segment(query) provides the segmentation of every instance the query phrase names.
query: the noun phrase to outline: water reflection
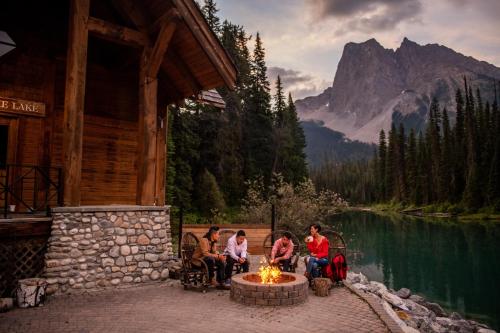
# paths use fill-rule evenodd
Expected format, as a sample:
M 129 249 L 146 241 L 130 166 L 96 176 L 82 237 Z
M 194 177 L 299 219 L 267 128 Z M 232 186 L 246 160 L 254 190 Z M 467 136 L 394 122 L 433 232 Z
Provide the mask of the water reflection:
M 439 303 L 450 311 L 456 311 L 471 318 L 486 322 L 496 329 L 500 329 L 500 289 L 498 284 L 500 280 L 500 224 L 484 223 L 460 223 L 450 220 L 439 220 L 425 221 L 415 218 L 399 216 L 383 216 L 365 212 L 350 212 L 332 217 L 329 222 L 336 229 L 341 230 L 349 241 L 348 246 L 356 254 L 356 258 L 351 257 L 351 270 L 363 272 L 371 280 L 379 281 L 396 290 L 402 287 L 410 288 L 414 292 Z

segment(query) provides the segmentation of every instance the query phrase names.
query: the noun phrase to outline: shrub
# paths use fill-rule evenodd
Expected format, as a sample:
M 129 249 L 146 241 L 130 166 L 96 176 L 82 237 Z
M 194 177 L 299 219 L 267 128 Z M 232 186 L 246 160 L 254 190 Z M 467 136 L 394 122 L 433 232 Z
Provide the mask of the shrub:
M 247 183 L 248 189 L 247 194 L 243 201 L 242 210 L 242 218 L 245 223 L 271 223 L 271 214 L 272 204 L 276 206 L 277 228 L 289 230 L 297 234 L 302 234 L 305 228 L 313 222 L 318 223 L 324 222 L 331 215 L 338 212 L 343 208 L 347 207 L 348 203 L 344 200 L 335 192 L 328 190 L 324 190 L 317 192 L 311 180 L 306 180 L 294 187 L 292 184 L 285 182 L 281 174 L 273 175 L 272 185 L 267 188 L 264 186 L 262 178 L 251 181 Z

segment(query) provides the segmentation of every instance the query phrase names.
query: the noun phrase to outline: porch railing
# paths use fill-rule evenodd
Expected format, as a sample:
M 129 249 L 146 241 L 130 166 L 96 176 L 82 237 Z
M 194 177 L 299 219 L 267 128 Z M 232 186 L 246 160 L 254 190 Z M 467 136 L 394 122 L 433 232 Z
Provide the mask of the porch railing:
M 0 176 L 0 207 L 3 211 L 4 218 L 18 214 L 25 214 L 50 215 L 50 207 L 62 205 L 62 173 L 60 168 L 27 165 L 7 164 L 4 167 Z

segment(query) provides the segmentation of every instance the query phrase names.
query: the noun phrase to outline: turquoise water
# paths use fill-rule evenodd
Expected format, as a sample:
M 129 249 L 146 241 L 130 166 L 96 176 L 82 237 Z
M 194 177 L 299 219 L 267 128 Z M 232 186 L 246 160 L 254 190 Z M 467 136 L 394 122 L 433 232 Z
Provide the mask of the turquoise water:
M 329 222 L 334 228 L 341 231 L 348 242 L 350 269 L 356 272 L 362 271 L 370 280 L 379 281 L 396 290 L 403 287 L 409 288 L 412 292 L 438 303 L 449 311 L 455 311 L 471 319 L 486 323 L 495 329 L 500 330 L 500 223 L 465 223 L 452 220 L 425 220 L 403 216 L 384 216 L 366 212 L 348 212 L 332 217 Z

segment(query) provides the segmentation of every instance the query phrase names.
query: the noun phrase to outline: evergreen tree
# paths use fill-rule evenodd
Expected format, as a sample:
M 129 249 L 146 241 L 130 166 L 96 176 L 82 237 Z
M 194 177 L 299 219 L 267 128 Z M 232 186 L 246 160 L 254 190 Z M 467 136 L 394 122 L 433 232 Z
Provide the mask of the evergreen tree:
M 217 14 L 219 10 L 218 9 L 215 1 L 213 0 L 204 0 L 204 4 L 202 8 L 202 12 L 209 25 L 213 31 L 214 31 L 217 36 L 220 36 L 221 30 L 220 20 Z
M 177 206 L 188 209 L 192 207 L 193 179 L 193 166 L 198 165 L 199 159 L 199 137 L 197 134 L 197 121 L 194 114 L 184 110 L 183 112 L 179 107 L 172 110 L 172 140 L 175 145 L 175 153 L 170 161 L 175 167 L 173 198 L 172 202 Z
M 491 110 L 491 130 L 490 135 L 492 156 L 490 164 L 489 177 L 487 189 L 487 193 L 488 203 L 500 211 L 500 134 L 500 111 L 498 102 L 497 89 L 496 85 L 494 85 L 495 96 Z
M 197 193 L 198 205 L 201 213 L 206 217 L 212 216 L 212 211 L 215 210 L 222 212 L 225 210 L 225 203 L 223 197 L 216 180 L 214 176 L 208 171 L 205 168 L 200 174 L 197 186 Z
M 389 133 L 388 147 L 386 165 L 386 179 L 387 199 L 392 200 L 398 190 L 399 186 L 397 182 L 398 179 L 397 174 L 397 131 L 394 123 L 392 123 L 391 129 Z
M 427 129 L 427 133 L 426 138 L 430 148 L 431 170 L 431 187 L 430 200 L 433 201 L 437 199 L 442 191 L 440 187 L 440 178 L 441 172 L 440 168 L 441 152 L 440 123 L 440 119 L 439 105 L 437 100 L 434 96 L 431 103 L 429 115 L 429 125 Z
M 452 139 L 447 109 L 445 107 L 443 110 L 442 124 L 443 132 L 443 136 L 440 160 L 440 168 L 439 166 L 440 173 L 439 180 L 440 178 L 439 195 L 439 201 L 443 202 L 448 201 L 452 199 L 451 193 L 454 193 L 453 188 L 450 188 L 451 181 L 452 169 L 451 160 L 452 162 Z
M 398 187 L 398 193 L 397 197 L 398 201 L 403 202 L 407 201 L 407 185 L 406 180 L 407 182 L 406 171 L 406 140 L 404 127 L 402 123 L 400 123 L 398 136 L 397 143 L 397 173 L 398 181 L 397 179 Z
M 285 99 L 283 92 L 283 89 L 280 76 L 278 75 L 276 82 L 276 93 L 274 97 L 275 105 L 274 110 L 276 127 L 281 128 L 285 127 L 286 108 Z
M 291 94 L 288 95 L 288 104 L 286 108 L 285 118 L 287 127 L 290 129 L 291 137 L 293 144 L 290 161 L 288 162 L 288 166 L 291 170 L 291 174 L 289 181 L 294 184 L 297 184 L 304 180 L 308 175 L 308 174 L 305 150 L 306 146 L 306 138 L 298 116 L 294 102 Z
M 273 137 L 273 123 L 270 102 L 269 83 L 267 77 L 267 68 L 265 62 L 265 52 L 259 35 L 257 32 L 253 57 L 251 64 L 251 81 L 249 89 L 249 95 L 245 102 L 244 107 L 243 147 L 245 163 L 245 178 L 252 179 L 262 176 L 267 184 L 270 182 L 274 160 Z
M 408 201 L 415 204 L 417 201 L 418 196 L 417 192 L 417 188 L 419 188 L 418 172 L 417 167 L 417 150 L 415 132 L 413 128 L 409 132 L 408 141 L 406 155 L 407 177 L 408 195 Z
M 386 139 L 384 130 L 381 130 L 379 136 L 378 162 L 377 183 L 377 187 L 379 194 L 381 202 L 382 201 L 386 200 L 387 196 L 386 192 L 387 192 L 386 176 L 387 154 L 387 150 Z
M 426 204 L 430 203 L 431 191 L 432 182 L 429 176 L 430 170 L 429 156 L 424 137 L 422 133 L 423 132 L 419 132 L 417 147 L 417 180 L 416 197 L 415 202 L 417 205 L 422 204 Z
M 453 166 L 452 189 L 452 196 L 451 200 L 454 202 L 460 201 L 465 185 L 465 163 L 466 159 L 465 154 L 466 147 L 465 146 L 465 124 L 464 105 L 464 101 L 461 90 L 459 88 L 456 93 L 456 121 L 453 133 Z
M 475 105 L 471 87 L 467 87 L 467 83 L 465 81 L 466 89 L 468 88 L 468 92 L 466 100 L 465 117 L 465 134 L 467 142 L 467 147 L 466 154 L 467 158 L 466 163 L 466 182 L 463 197 L 463 201 L 466 206 L 473 211 L 477 209 L 481 206 L 482 202 L 480 188 L 479 174 L 478 159 L 477 144 L 476 140 L 477 136 L 477 127 L 475 113 Z

